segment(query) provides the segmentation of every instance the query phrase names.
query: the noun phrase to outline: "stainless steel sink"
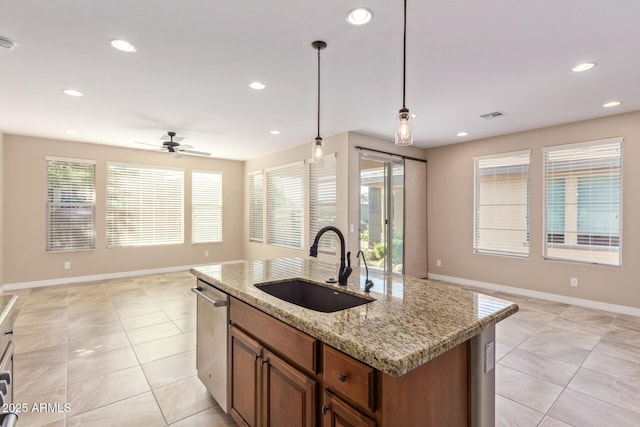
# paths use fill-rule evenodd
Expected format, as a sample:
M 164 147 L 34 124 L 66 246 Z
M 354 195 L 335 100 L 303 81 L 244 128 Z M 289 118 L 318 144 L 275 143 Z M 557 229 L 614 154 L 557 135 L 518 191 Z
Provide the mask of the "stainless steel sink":
M 320 312 L 334 312 L 354 307 L 374 301 L 374 299 L 366 298 L 343 292 L 335 288 L 319 285 L 312 282 L 300 279 L 294 279 L 254 285 L 259 289 L 273 296 L 296 305 Z

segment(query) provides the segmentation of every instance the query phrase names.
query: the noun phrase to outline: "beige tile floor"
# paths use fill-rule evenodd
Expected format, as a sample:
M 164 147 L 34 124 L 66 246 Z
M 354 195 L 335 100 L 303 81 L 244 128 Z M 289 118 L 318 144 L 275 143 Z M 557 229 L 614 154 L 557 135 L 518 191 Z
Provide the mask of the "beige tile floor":
M 14 378 L 14 402 L 26 404 L 31 409 L 33 403 L 59 403 L 59 411 L 54 407 L 38 412 L 30 411 L 20 414 L 20 425 L 29 426 L 168 426 L 235 426 L 234 421 L 220 409 L 197 378 L 195 365 L 196 315 L 195 297 L 190 291 L 196 280 L 187 272 L 165 274 L 17 291 L 19 311 L 14 328 L 15 355 Z M 64 403 L 68 403 L 69 412 L 65 412 Z
M 517 303 L 521 310 L 515 315 L 498 324 L 496 328 L 496 426 L 543 426 L 610 427 L 640 426 L 640 318 L 508 294 L 482 291 Z
M 187 272 L 165 274 L 19 291 L 19 313 L 15 326 L 15 403 L 59 403 L 62 410 L 21 413 L 21 425 L 34 427 L 135 425 L 140 426 L 235 426 L 233 420 L 222 412 L 197 379 L 195 367 L 195 297 L 189 290 L 196 280 Z M 520 312 L 497 325 L 496 408 L 496 426 L 599 426 L 639 426 L 640 420 L 640 318 L 621 315 L 513 295 L 482 291 L 519 303 Z M 64 411 L 64 403 L 69 403 L 69 413 Z

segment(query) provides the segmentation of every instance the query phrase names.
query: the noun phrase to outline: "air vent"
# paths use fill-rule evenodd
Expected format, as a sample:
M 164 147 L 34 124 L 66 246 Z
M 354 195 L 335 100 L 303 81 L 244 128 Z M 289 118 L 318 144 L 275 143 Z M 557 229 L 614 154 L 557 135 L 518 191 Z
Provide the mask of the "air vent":
M 505 113 L 498 111 L 494 112 L 481 115 L 480 117 L 486 120 L 490 120 L 494 119 L 499 118 L 505 115 Z

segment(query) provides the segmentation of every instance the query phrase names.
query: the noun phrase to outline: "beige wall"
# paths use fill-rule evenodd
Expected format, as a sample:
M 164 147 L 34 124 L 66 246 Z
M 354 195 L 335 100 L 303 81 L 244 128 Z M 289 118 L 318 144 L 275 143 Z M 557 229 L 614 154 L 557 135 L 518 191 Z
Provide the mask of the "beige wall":
M 266 244 L 266 223 L 264 228 L 265 236 L 263 243 L 249 242 L 248 231 L 248 215 L 249 211 L 248 186 L 248 173 L 263 170 L 299 161 L 305 160 L 305 173 L 308 178 L 308 162 L 311 154 L 311 141 L 307 144 L 303 144 L 287 150 L 256 159 L 246 161 L 244 167 L 245 184 L 244 189 L 244 258 L 250 260 L 284 257 L 308 257 L 309 249 L 312 243 L 309 236 L 308 211 L 309 190 L 308 185 L 308 179 L 306 181 L 307 187 L 305 191 L 305 239 L 302 250 L 289 249 Z M 347 176 L 348 160 L 348 134 L 344 133 L 324 139 L 325 145 L 325 153 L 336 153 L 337 210 L 336 221 L 337 226 L 346 236 L 347 226 L 347 210 L 341 207 L 347 206 L 348 196 Z M 335 261 L 339 258 L 319 254 L 318 258 L 330 261 Z
M 415 147 L 396 147 L 393 142 L 352 132 L 347 132 L 325 139 L 325 153 L 336 153 L 337 188 L 337 215 L 336 220 L 337 226 L 344 234 L 347 246 L 346 250 L 352 252 L 352 265 L 358 265 L 355 255 L 359 249 L 359 228 L 360 188 L 359 165 L 360 151 L 354 147 L 358 146 L 425 159 L 425 151 Z M 249 242 L 247 225 L 245 225 L 244 241 L 245 245 L 245 258 L 249 260 L 282 257 L 308 257 L 308 249 L 311 244 L 308 228 L 308 223 L 305 223 L 305 243 L 302 250 L 287 249 L 261 243 Z M 267 169 L 301 160 L 310 159 L 311 142 L 261 158 L 245 161 L 245 177 L 251 172 Z M 248 224 L 249 201 L 248 196 L 248 180 L 245 178 L 244 215 L 244 223 Z M 338 263 L 338 258 L 320 254 L 318 258 Z M 304 220 L 308 220 L 308 204 L 307 213 Z M 305 201 L 308 201 L 308 189 Z M 424 263 L 428 262 L 425 255 Z
M 449 276 L 598 301 L 635 307 L 640 307 L 640 221 L 640 150 L 640 111 L 621 115 L 557 126 L 504 136 L 440 147 L 427 150 L 428 236 L 429 272 Z M 622 268 L 542 260 L 543 238 L 542 147 L 616 137 L 623 136 L 623 165 Z M 522 259 L 473 253 L 473 198 L 474 168 L 473 157 L 531 148 L 530 185 L 530 215 L 531 249 L 529 258 Z M 579 278 L 579 286 L 575 288 L 569 285 L 571 276 Z M 436 267 L 436 259 L 442 260 L 442 267 Z
M 6 284 L 80 276 L 84 276 L 199 264 L 242 258 L 243 215 L 242 198 L 244 185 L 243 162 L 187 156 L 177 159 L 165 153 L 100 145 L 12 135 L 4 135 L 4 191 L 3 244 L 4 248 L 2 282 Z M 185 169 L 184 244 L 148 247 L 106 249 L 106 211 L 106 161 L 179 168 Z M 45 248 L 45 156 L 96 160 L 96 249 L 89 251 L 46 253 Z M 223 243 L 191 244 L 191 170 L 219 171 L 223 173 Z M 65 261 L 71 261 L 71 270 L 63 269 Z M 205 249 L 209 251 L 209 257 L 204 256 Z

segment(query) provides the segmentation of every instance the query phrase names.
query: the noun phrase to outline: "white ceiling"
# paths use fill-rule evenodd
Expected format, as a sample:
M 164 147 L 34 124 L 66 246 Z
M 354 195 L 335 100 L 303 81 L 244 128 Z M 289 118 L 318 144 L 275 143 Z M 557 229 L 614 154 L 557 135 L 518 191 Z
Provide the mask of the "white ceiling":
M 322 137 L 350 130 L 393 140 L 395 116 L 402 104 L 402 0 L 122 0 L 100 1 L 76 0 L 0 0 L 0 34 L 17 42 L 15 50 L 0 49 L 0 132 L 141 148 L 134 140 L 160 144 L 160 136 L 170 129 L 188 139 L 184 142 L 222 158 L 249 159 L 312 141 L 316 133 L 316 53 L 310 42 L 320 38 L 329 44 L 322 52 Z M 407 105 L 415 115 L 415 144 L 423 148 L 637 110 L 640 110 L 640 0 L 408 0 Z M 345 23 L 345 13 L 354 6 L 368 6 L 375 16 L 367 26 L 355 27 Z M 108 42 L 115 38 L 127 39 L 139 49 L 134 55 L 116 51 Z M 572 73 L 571 67 L 583 61 L 597 61 L 597 67 L 586 73 Z M 503 118 L 487 121 L 478 116 L 495 111 L 506 112 Z M 256 79 L 268 85 L 264 91 L 254 91 L 247 86 Z M 69 87 L 80 91 L 86 96 L 73 98 L 60 92 Z M 620 107 L 604 109 L 602 103 L 612 100 L 624 101 Z M 268 134 L 273 128 L 282 131 L 277 137 Z M 461 130 L 470 133 L 465 138 L 455 136 Z M 68 128 L 78 132 L 77 136 L 64 133 Z

